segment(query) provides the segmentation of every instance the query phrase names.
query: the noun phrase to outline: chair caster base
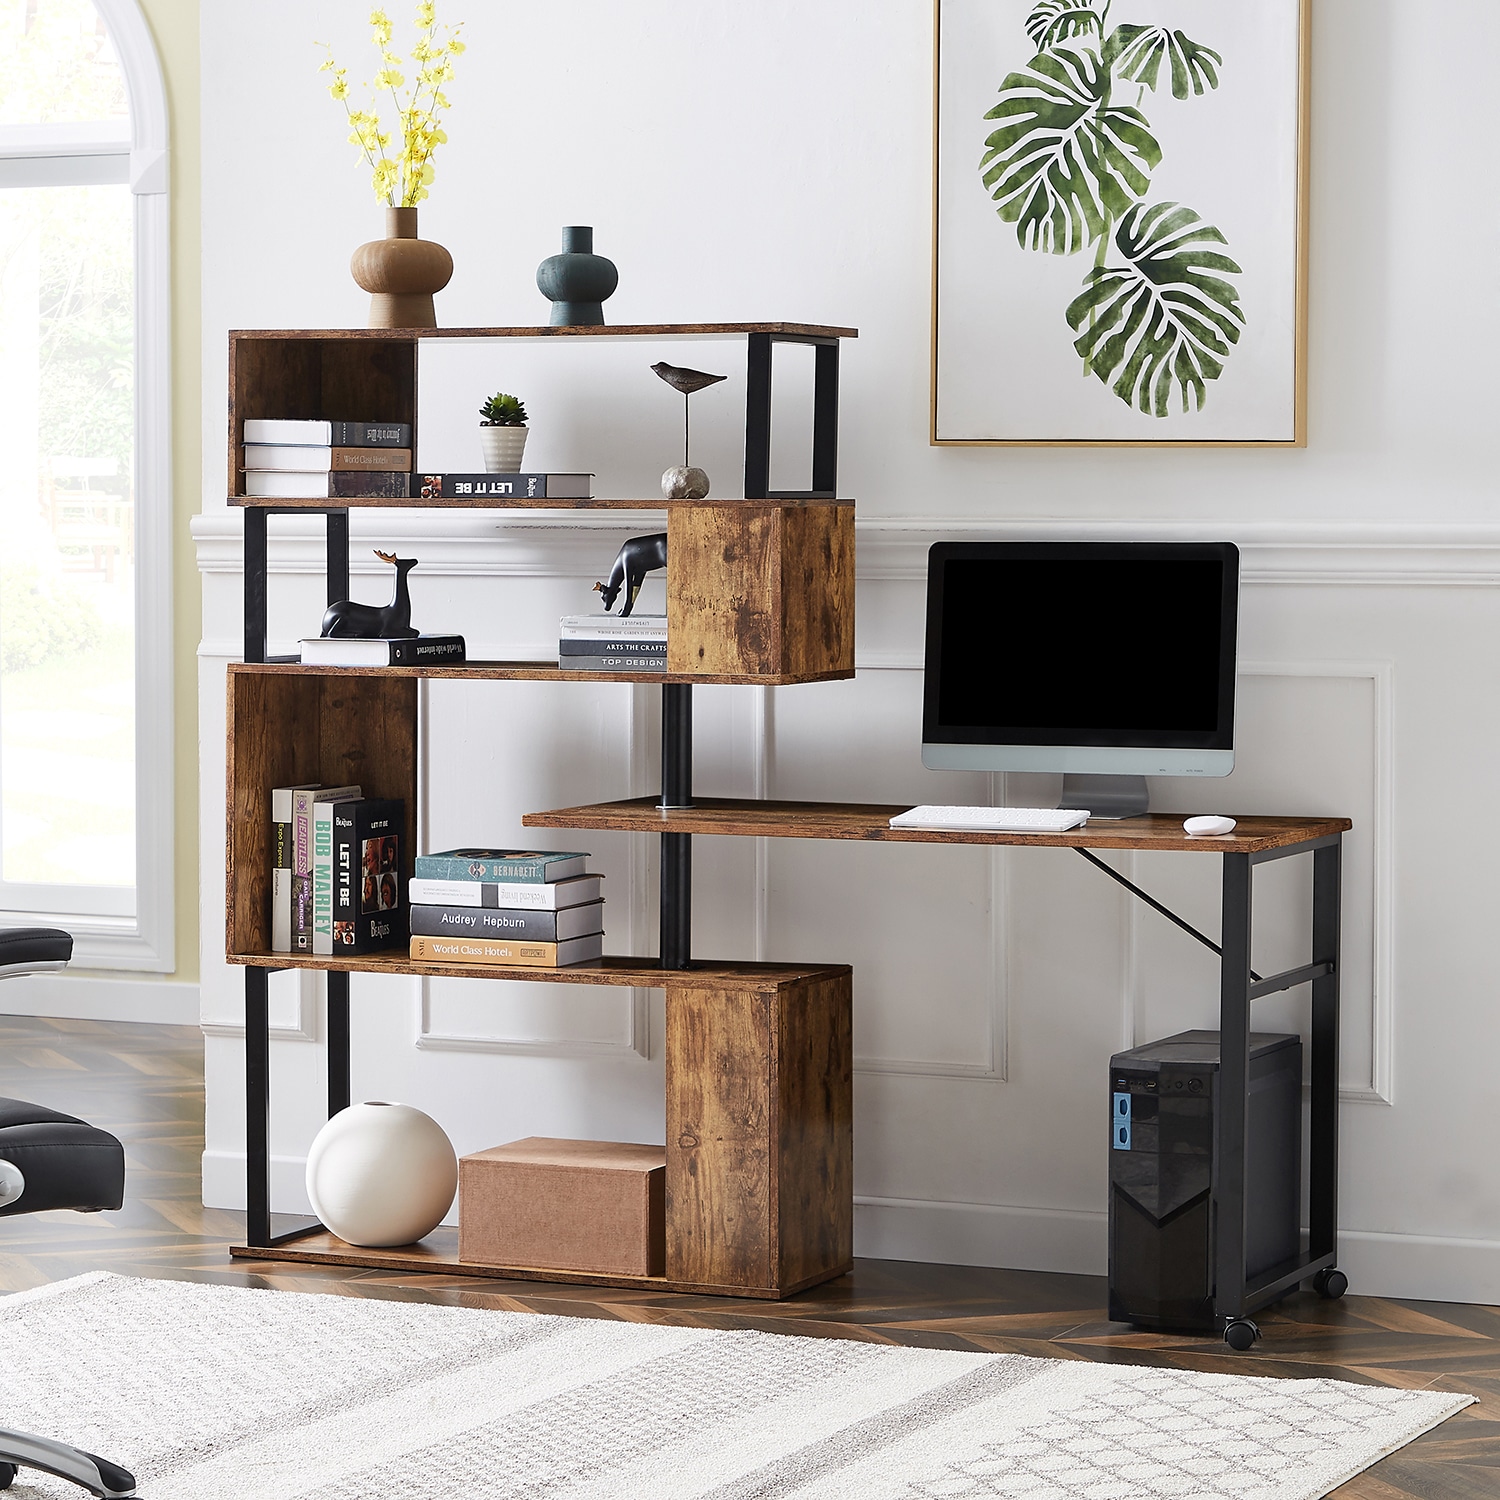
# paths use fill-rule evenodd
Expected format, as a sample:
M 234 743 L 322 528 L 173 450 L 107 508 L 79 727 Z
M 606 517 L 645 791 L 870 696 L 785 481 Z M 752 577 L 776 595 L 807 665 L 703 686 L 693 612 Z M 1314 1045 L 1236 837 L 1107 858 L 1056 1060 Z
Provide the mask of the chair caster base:
M 1313 1286 L 1318 1295 L 1326 1300 L 1337 1300 L 1344 1296 L 1348 1288 L 1348 1277 L 1336 1268 L 1329 1267 L 1318 1272 L 1313 1279 Z
M 0 1462 L 0 1490 L 9 1489 L 16 1476 L 16 1468 L 13 1464 Z
M 1261 1336 L 1258 1326 L 1250 1319 L 1232 1319 L 1226 1324 L 1223 1335 L 1224 1341 L 1229 1347 L 1237 1352 L 1247 1352 Z

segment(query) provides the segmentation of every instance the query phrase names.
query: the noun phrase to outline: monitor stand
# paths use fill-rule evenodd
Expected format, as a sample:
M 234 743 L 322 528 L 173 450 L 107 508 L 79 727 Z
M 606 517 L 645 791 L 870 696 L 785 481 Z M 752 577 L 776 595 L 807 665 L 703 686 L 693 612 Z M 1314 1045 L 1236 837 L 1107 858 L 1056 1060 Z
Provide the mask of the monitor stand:
M 1093 818 L 1112 820 L 1144 815 L 1149 810 L 1149 793 L 1146 777 L 1137 775 L 1106 775 L 1067 773 L 1063 779 L 1061 807 L 1087 810 Z

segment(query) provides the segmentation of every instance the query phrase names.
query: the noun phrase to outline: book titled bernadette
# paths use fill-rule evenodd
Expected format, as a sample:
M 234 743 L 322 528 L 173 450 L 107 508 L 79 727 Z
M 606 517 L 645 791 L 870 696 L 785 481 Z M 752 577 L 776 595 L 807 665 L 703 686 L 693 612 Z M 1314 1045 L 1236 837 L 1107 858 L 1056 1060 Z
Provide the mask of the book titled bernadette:
M 416 857 L 413 874 L 419 878 L 533 884 L 558 881 L 584 873 L 588 854 L 575 852 L 511 850 L 482 848 L 461 848 Z
M 434 963 L 553 968 L 599 959 L 603 952 L 603 933 L 598 933 L 557 943 L 473 938 L 448 938 L 418 935 L 410 938 L 409 956 L 413 961 Z
M 405 638 L 316 637 L 300 640 L 300 657 L 303 664 L 353 666 L 429 665 L 464 662 L 466 653 L 465 640 L 461 635 L 434 634 Z

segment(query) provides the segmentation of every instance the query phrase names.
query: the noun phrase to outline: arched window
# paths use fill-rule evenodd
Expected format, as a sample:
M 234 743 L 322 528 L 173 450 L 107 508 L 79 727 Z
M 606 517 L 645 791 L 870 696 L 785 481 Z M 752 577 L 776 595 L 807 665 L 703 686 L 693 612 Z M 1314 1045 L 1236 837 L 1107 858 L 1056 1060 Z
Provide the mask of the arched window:
M 76 933 L 75 961 L 85 966 L 169 970 L 173 968 L 168 313 L 167 114 L 160 66 L 137 0 L 0 0 L 0 925 L 54 921 Z

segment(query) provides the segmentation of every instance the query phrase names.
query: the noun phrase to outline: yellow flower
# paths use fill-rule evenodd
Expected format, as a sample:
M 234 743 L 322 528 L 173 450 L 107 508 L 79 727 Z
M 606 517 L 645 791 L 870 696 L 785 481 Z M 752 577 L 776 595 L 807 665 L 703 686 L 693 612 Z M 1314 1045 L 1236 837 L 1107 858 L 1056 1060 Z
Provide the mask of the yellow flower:
M 335 100 L 342 100 L 347 98 L 349 90 L 347 82 L 342 79 L 340 79 L 328 87 L 330 94 Z
M 436 10 L 432 0 L 419 0 L 416 9 L 416 22 L 419 27 L 429 28 L 435 24 Z

